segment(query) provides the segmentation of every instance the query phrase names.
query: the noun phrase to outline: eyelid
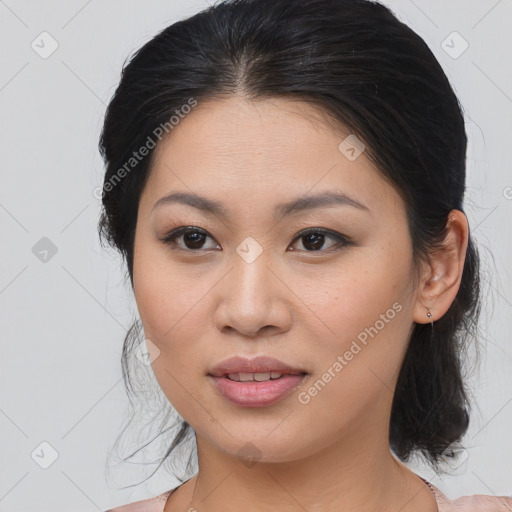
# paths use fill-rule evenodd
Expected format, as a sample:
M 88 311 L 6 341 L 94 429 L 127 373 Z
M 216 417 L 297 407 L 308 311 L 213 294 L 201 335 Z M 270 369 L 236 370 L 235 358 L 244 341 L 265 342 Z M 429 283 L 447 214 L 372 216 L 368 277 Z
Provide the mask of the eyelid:
M 184 251 L 190 253 L 195 253 L 204 252 L 204 249 L 200 249 L 194 250 L 180 247 L 173 241 L 177 238 L 188 232 L 198 232 L 212 239 L 218 244 L 214 237 L 205 230 L 196 226 L 190 225 L 181 226 L 171 230 L 160 239 L 164 244 L 169 245 L 173 244 L 177 247 L 172 249 Z
M 292 245 L 301 238 L 311 233 L 319 233 L 336 241 L 337 242 L 327 249 L 323 249 L 316 251 L 299 250 L 299 252 L 306 253 L 328 253 L 340 249 L 339 246 L 346 247 L 352 243 L 351 238 L 339 232 L 325 228 L 317 227 L 308 227 L 299 231 L 292 240 L 290 245 Z M 203 229 L 192 225 L 183 225 L 172 230 L 159 239 L 166 245 L 174 245 L 173 250 L 183 251 L 189 253 L 199 253 L 213 250 L 211 249 L 190 249 L 180 247 L 174 240 L 189 232 L 198 232 L 213 240 L 220 246 L 213 236 Z
M 326 228 L 316 227 L 310 227 L 299 231 L 292 241 L 292 244 L 297 240 L 311 233 L 319 233 L 331 238 L 337 242 L 327 249 L 323 250 L 315 251 L 300 251 L 307 253 L 328 253 L 340 249 L 340 243 L 344 247 L 351 244 L 351 239 L 347 236 L 343 234 Z

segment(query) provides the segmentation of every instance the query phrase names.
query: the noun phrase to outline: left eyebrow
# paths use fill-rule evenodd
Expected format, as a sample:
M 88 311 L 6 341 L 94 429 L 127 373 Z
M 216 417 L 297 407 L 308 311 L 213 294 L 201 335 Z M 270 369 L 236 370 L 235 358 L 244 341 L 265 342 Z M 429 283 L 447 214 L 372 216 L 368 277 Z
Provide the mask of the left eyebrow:
M 346 205 L 370 212 L 370 209 L 365 205 L 345 194 L 327 191 L 316 195 L 306 195 L 298 198 L 290 202 L 278 204 L 275 209 L 276 213 L 284 216 L 302 211 L 323 207 L 338 206 Z
M 340 206 L 351 206 L 371 213 L 369 208 L 355 199 L 347 195 L 342 193 L 328 191 L 315 195 L 305 195 L 288 202 L 277 204 L 274 209 L 276 215 L 284 216 L 304 211 L 323 207 Z M 183 192 L 176 192 L 160 198 L 155 204 L 152 209 L 153 210 L 164 204 L 176 203 L 183 204 L 223 217 L 229 217 L 229 212 L 221 203 L 193 193 Z

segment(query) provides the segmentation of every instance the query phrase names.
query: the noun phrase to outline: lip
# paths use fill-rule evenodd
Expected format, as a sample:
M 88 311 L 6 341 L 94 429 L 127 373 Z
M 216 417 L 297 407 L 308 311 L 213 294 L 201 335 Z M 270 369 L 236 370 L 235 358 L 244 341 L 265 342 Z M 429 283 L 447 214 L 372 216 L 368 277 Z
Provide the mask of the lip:
M 213 369 L 209 371 L 208 375 L 215 377 L 223 377 L 231 373 L 251 373 L 278 372 L 284 374 L 295 374 L 297 375 L 307 373 L 304 369 L 295 368 L 277 359 L 266 356 L 261 356 L 251 359 L 236 356 L 227 359 L 216 365 Z
M 292 375 L 284 375 L 278 379 L 259 382 L 255 381 L 245 382 L 232 381 L 226 377 L 214 377 L 210 376 L 218 392 L 225 398 L 235 405 L 242 407 L 263 407 L 271 405 L 283 399 L 292 393 L 292 391 L 301 385 L 302 381 L 306 378 L 306 374 L 294 374 Z
M 262 407 L 271 405 L 285 398 L 295 389 L 301 385 L 307 374 L 304 370 L 290 366 L 274 358 L 261 356 L 250 360 L 242 357 L 233 357 L 223 361 L 212 369 L 208 374 L 218 392 L 225 398 L 235 405 L 242 407 Z M 266 373 L 269 372 L 278 372 L 283 374 L 281 378 L 264 381 L 251 381 L 247 382 L 231 380 L 226 376 L 230 373 Z

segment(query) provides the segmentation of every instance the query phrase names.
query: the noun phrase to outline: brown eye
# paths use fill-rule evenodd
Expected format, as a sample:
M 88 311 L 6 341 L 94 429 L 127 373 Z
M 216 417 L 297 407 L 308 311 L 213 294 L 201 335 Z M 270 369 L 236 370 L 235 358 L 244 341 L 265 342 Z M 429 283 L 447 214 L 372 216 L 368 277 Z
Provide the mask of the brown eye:
M 310 228 L 301 232 L 295 237 L 294 241 L 302 240 L 302 248 L 298 249 L 305 252 L 329 252 L 341 248 L 350 244 L 350 240 L 345 236 L 339 233 L 321 228 Z M 173 246 L 172 249 L 194 252 L 198 252 L 201 250 L 211 250 L 219 247 L 218 245 L 211 247 L 204 247 L 207 239 L 214 240 L 207 232 L 199 228 L 192 226 L 182 226 L 172 231 L 162 239 L 163 243 Z M 333 242 L 325 249 L 326 241 L 330 239 Z M 297 249 L 291 249 L 296 251 Z
M 309 229 L 298 234 L 294 241 L 297 240 L 302 240 L 302 245 L 305 249 L 306 252 L 312 252 L 319 251 L 328 252 L 334 247 L 336 247 L 348 245 L 349 242 L 347 238 L 339 233 L 321 228 L 312 228 L 314 229 Z M 335 243 L 331 244 L 326 250 L 324 247 L 326 239 L 334 240 Z
M 196 250 L 203 249 L 206 239 L 211 237 L 204 230 L 191 226 L 186 227 L 181 227 L 172 231 L 172 232 L 165 236 L 162 241 L 167 244 L 172 244 L 177 245 L 179 249 L 192 251 Z M 175 241 L 180 238 L 183 238 L 182 245 Z

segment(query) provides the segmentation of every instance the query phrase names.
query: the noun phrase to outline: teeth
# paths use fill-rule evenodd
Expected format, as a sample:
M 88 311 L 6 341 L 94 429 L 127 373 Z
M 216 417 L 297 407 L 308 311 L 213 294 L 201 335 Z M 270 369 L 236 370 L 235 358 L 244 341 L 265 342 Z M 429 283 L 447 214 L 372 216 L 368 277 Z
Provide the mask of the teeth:
M 268 381 L 266 380 L 281 378 L 282 374 L 278 372 L 263 372 L 259 373 L 231 373 L 227 375 L 230 380 L 237 381 L 245 382 L 252 381 Z
M 270 372 L 267 372 L 263 373 L 255 373 L 254 376 L 254 380 L 259 381 L 263 381 L 270 380 L 271 374 L 270 376 Z

